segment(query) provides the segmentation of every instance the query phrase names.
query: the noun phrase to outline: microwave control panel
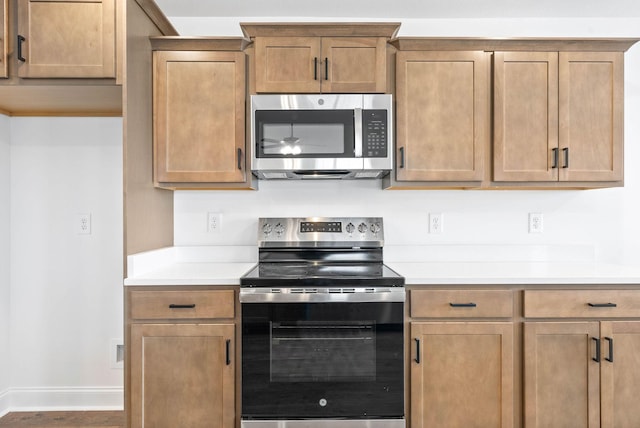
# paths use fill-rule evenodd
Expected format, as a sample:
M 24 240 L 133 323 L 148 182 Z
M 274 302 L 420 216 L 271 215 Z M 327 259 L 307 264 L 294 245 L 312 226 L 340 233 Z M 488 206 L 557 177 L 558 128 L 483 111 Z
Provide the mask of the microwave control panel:
M 386 157 L 388 152 L 387 110 L 363 110 L 362 116 L 363 118 L 363 157 Z

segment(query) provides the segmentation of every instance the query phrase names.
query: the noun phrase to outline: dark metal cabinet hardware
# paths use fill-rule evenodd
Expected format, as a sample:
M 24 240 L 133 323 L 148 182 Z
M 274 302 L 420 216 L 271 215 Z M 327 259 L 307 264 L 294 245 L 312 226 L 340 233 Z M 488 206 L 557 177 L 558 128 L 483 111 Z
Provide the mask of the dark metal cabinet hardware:
M 196 304 L 170 304 L 169 307 L 171 309 L 194 309 L 196 306 Z

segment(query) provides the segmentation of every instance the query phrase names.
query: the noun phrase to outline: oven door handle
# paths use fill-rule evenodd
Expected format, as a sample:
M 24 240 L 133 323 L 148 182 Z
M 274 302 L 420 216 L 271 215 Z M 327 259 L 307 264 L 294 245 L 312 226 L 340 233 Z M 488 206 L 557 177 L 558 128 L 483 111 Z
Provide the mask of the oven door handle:
M 420 341 L 418 338 L 414 338 L 414 339 L 416 343 L 416 355 L 415 359 L 414 359 L 417 364 L 420 364 Z

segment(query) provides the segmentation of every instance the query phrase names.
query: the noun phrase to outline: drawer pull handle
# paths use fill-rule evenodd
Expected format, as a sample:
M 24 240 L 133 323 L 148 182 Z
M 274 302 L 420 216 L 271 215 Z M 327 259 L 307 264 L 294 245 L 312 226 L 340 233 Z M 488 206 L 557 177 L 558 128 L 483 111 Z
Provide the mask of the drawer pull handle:
M 608 341 L 609 351 L 609 356 L 604 359 L 607 361 L 613 363 L 613 338 L 609 337 L 605 337 L 605 341 L 606 339 Z
M 553 169 L 558 168 L 559 158 L 559 150 L 558 148 L 554 148 L 552 149 L 553 155 L 553 163 L 551 168 Z
M 617 307 L 617 304 L 613 303 L 588 303 L 588 306 L 595 308 L 613 308 Z
M 564 165 L 561 167 L 564 168 L 569 168 L 569 148 L 563 148 L 562 150 L 564 154 Z
M 473 308 L 477 307 L 477 304 L 472 302 L 466 303 L 455 303 L 451 302 L 450 305 L 450 307 L 462 307 Z
M 226 341 L 226 364 L 227 366 L 231 364 L 230 353 L 230 347 L 231 341 L 232 340 L 228 339 Z
M 328 71 L 329 73 L 328 64 L 328 58 L 325 58 L 325 80 L 328 80 Z
M 196 304 L 170 304 L 169 307 L 171 309 L 192 309 L 196 307 Z
M 414 339 L 416 343 L 416 355 L 415 359 L 414 359 L 417 364 L 420 364 L 420 341 L 418 338 L 414 338 Z
M 316 57 L 314 57 L 314 80 L 318 80 L 318 58 Z
M 600 363 L 601 346 L 601 342 L 599 338 L 592 337 L 592 341 L 593 339 L 596 343 L 596 352 L 595 350 L 596 356 L 593 358 L 592 358 L 594 362 Z

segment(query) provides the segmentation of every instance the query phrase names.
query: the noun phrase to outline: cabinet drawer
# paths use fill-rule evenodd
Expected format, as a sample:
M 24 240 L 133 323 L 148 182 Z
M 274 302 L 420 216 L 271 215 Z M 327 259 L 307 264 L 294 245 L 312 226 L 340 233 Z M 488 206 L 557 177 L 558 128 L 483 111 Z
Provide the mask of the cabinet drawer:
M 524 294 L 524 314 L 526 318 L 607 318 L 630 317 L 640 317 L 640 290 L 526 290 Z
M 188 290 L 186 291 L 131 291 L 130 296 L 130 311 L 132 319 L 176 319 L 231 318 L 235 317 L 234 290 L 204 290 L 200 291 Z
M 509 290 L 412 290 L 410 296 L 410 309 L 411 317 L 442 318 L 476 318 L 480 317 L 495 318 L 507 318 L 513 316 L 513 293 Z

